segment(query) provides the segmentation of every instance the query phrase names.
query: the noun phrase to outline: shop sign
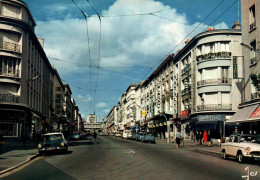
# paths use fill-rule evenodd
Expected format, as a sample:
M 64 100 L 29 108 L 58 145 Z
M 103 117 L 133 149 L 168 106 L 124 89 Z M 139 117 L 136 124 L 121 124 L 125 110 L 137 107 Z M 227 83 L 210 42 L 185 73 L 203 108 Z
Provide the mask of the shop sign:
M 199 115 L 198 118 L 199 121 L 212 121 L 223 120 L 222 116 L 220 115 Z
M 189 111 L 187 110 L 185 110 L 181 112 L 181 116 L 187 116 L 189 113 Z
M 18 100 L 18 96 L 17 96 L 10 94 L 0 94 L 0 102 L 9 102 L 18 103 L 19 101 Z
M 173 117 L 177 117 L 177 95 L 178 97 L 177 88 L 177 74 L 173 76 Z
M 259 107 L 248 117 L 251 118 L 256 117 L 260 117 L 260 108 Z
M 156 90 L 157 88 L 156 95 L 156 101 L 157 113 L 159 114 L 161 111 L 161 82 L 158 82 L 156 85 Z

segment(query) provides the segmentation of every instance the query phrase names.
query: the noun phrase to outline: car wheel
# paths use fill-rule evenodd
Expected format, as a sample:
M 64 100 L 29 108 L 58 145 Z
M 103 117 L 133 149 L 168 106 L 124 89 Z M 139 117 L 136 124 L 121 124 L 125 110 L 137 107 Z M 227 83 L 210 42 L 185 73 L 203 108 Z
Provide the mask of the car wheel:
M 237 156 L 238 161 L 239 163 L 243 163 L 244 161 L 244 157 L 242 153 L 240 151 Z
M 225 149 L 223 152 L 223 157 L 224 159 L 228 159 L 228 154 L 227 156 Z

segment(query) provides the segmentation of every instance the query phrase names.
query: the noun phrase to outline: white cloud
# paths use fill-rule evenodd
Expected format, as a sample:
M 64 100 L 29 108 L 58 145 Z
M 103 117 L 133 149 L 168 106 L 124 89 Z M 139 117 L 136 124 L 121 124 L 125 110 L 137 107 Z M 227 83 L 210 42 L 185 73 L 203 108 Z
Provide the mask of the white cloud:
M 93 101 L 93 99 L 88 93 L 86 96 L 78 95 L 77 97 L 79 101 L 84 103 L 88 103 Z
M 96 104 L 96 108 L 107 108 L 108 106 L 108 104 L 104 102 L 100 102 Z

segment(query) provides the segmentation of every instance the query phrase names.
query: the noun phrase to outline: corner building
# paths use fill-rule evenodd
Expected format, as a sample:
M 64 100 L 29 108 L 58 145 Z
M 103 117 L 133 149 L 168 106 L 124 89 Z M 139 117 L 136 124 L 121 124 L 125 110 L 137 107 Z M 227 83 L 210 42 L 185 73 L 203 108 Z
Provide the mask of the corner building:
M 3 132 L 5 138 L 20 139 L 22 132 L 32 137 L 33 131 L 40 130 L 44 132 L 48 131 L 50 124 L 50 113 L 53 106 L 52 97 L 53 99 L 53 83 L 52 68 L 43 49 L 43 40 L 36 37 L 34 31 L 36 24 L 27 6 L 23 1 L 17 0 L 2 0 L 0 3 L 0 128 Z

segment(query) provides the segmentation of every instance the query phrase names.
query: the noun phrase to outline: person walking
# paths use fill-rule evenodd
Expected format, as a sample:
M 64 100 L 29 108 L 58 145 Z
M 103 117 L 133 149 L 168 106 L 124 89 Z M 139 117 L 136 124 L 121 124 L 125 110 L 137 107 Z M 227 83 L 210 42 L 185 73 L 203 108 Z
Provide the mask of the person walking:
M 200 144 L 200 135 L 198 131 L 195 131 L 195 136 L 196 142 L 196 146 Z
M 211 145 L 212 147 L 211 140 L 211 136 L 210 131 L 209 129 L 207 135 L 207 140 L 209 148 Z
M 202 143 L 203 135 L 201 131 L 199 133 L 199 144 L 202 145 Z
M 93 143 L 96 143 L 94 142 L 100 143 L 95 139 L 97 138 L 97 134 L 95 130 L 94 129 L 93 136 Z
M 208 145 L 207 144 L 207 132 L 208 131 L 204 130 L 203 137 L 204 142 L 204 146 Z
M 178 131 L 176 135 L 176 148 L 180 148 L 180 145 L 182 138 L 180 131 Z

